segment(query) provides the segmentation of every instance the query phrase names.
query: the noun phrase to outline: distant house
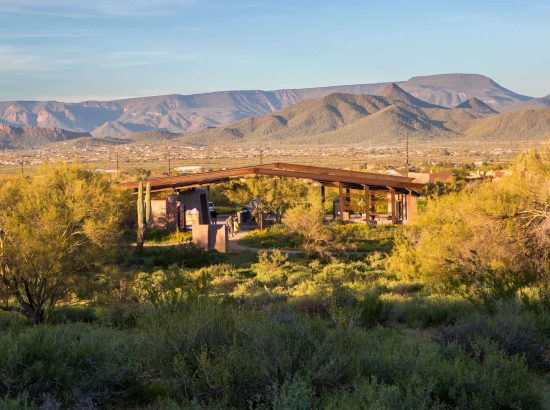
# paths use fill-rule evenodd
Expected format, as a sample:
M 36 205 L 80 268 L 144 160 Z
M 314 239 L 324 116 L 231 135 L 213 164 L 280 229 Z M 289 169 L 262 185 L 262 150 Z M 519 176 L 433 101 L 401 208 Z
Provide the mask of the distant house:
M 476 170 L 478 171 L 473 171 L 468 175 L 466 179 L 467 181 L 482 180 L 490 179 L 491 180 L 499 180 L 506 176 L 512 175 L 512 170 L 496 170 L 482 171 Z
M 180 167 L 176 167 L 175 170 L 176 171 L 180 173 L 188 174 L 191 173 L 199 173 L 204 171 L 204 167 L 200 166 L 182 166 Z
M 453 175 L 452 171 L 442 171 L 438 172 L 421 173 L 417 172 L 409 172 L 408 176 L 414 178 L 414 182 L 426 184 L 429 183 L 441 182 L 445 182 L 451 179 Z

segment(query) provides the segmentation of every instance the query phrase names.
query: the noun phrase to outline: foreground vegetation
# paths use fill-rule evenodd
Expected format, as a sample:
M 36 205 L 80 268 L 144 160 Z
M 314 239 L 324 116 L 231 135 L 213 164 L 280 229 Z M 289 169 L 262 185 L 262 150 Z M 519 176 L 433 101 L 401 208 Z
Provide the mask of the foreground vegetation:
M 292 204 L 280 224 L 247 237 L 247 244 L 271 249 L 267 251 L 222 254 L 201 252 L 187 244 L 188 237 L 176 238 L 181 247 L 146 247 L 136 254 L 124 240 L 107 242 L 112 252 L 101 252 L 101 242 L 83 242 L 83 262 L 76 271 L 65 253 L 38 253 L 38 260 L 56 269 L 30 270 L 19 264 L 14 248 L 38 250 L 40 242 L 57 234 L 55 221 L 73 221 L 76 214 L 52 200 L 49 220 L 41 214 L 4 212 L 16 208 L 15 202 L 1 212 L 3 247 L 0 252 L 1 279 L 16 272 L 29 283 L 38 276 L 46 287 L 64 280 L 59 298 L 49 300 L 41 320 L 25 318 L 15 291 L 25 292 L 25 285 L 0 283 L 6 312 L 0 312 L 0 409 L 107 408 L 174 409 L 222 408 L 295 409 L 543 409 L 550 401 L 550 300 L 547 244 L 549 160 L 541 153 L 521 158 L 513 178 L 431 199 L 415 227 L 370 228 L 356 225 L 322 225 L 316 202 Z M 45 223 L 27 249 L 6 235 L 20 225 L 5 223 L 13 215 L 26 222 Z M 81 178 L 101 183 L 101 177 L 72 170 L 48 171 L 66 181 Z M 162 244 L 175 238 L 150 230 L 145 242 Z M 116 212 L 110 220 L 122 232 L 132 219 Z M 13 179 L 0 183 L 0 193 L 19 192 Z M 303 254 L 288 254 L 276 248 L 305 250 Z M 122 194 L 104 190 L 115 199 Z
M 137 274 L 125 288 L 117 287 L 109 297 L 118 301 L 109 305 L 87 305 L 59 308 L 47 324 L 36 327 L 11 313 L 1 316 L 0 387 L 5 403 L 38 403 L 50 402 L 69 407 L 89 405 L 152 408 L 244 407 L 279 408 L 541 408 L 543 390 L 536 387 L 550 368 L 548 357 L 550 323 L 547 306 L 539 298 L 501 300 L 491 312 L 463 298 L 436 293 L 421 283 L 401 280 L 383 269 L 383 259 L 337 260 L 325 264 L 289 259 L 277 252 L 260 255 L 258 263 L 237 265 L 220 263 L 198 269 L 173 266 Z

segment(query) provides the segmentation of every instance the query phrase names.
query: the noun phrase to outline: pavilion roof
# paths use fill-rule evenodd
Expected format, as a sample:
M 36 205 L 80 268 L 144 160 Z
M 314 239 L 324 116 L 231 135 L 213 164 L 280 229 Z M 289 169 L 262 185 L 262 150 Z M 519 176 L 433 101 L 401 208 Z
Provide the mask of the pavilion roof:
M 342 184 L 345 188 L 362 189 L 366 186 L 373 190 L 388 190 L 392 188 L 399 192 L 408 192 L 421 188 L 425 185 L 414 181 L 410 177 L 358 171 L 353 171 L 334 168 L 276 162 L 278 163 L 264 164 L 213 171 L 175 176 L 153 178 L 149 179 L 152 191 L 159 191 L 183 188 L 189 188 L 212 184 L 254 175 L 301 178 L 318 182 L 323 185 L 336 187 Z M 117 188 L 137 190 L 139 182 L 119 183 Z

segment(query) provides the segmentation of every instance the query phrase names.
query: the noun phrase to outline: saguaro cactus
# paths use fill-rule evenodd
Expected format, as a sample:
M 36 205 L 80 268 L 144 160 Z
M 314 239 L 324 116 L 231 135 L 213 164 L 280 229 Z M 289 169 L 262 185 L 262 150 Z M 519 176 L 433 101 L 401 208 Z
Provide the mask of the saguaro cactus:
M 150 182 L 147 182 L 146 186 L 145 201 L 145 222 L 147 226 L 148 227 L 151 221 L 152 214 L 152 210 L 151 205 L 152 205 L 151 200 L 151 186 Z
M 144 238 L 144 221 L 145 223 L 144 215 L 144 211 L 143 188 L 143 182 L 140 181 L 138 188 L 137 203 L 137 239 L 136 244 L 139 251 L 143 248 Z

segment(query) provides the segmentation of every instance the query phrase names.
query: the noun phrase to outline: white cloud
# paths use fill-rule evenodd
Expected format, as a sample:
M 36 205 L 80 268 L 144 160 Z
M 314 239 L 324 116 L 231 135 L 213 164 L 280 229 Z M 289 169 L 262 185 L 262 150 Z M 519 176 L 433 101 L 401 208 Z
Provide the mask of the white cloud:
M 154 50 L 125 50 L 115 51 L 101 55 L 90 54 L 85 50 L 64 48 L 60 49 L 51 48 L 42 50 L 43 53 L 36 53 L 23 48 L 8 46 L 0 46 L 0 73 L 24 73 L 51 72 L 69 66 L 87 65 L 108 68 L 127 68 L 143 66 L 166 64 L 197 60 L 200 56 L 192 54 L 185 54 L 172 51 Z
M 107 16 L 133 16 L 162 15 L 167 14 L 181 7 L 195 2 L 195 0 L 0 0 L 0 11 L 10 13 L 47 15 L 73 18 L 88 17 L 92 14 Z
M 27 53 L 17 48 L 12 47 L 0 46 L 0 72 L 19 71 L 41 71 L 51 69 L 51 67 L 37 55 Z

